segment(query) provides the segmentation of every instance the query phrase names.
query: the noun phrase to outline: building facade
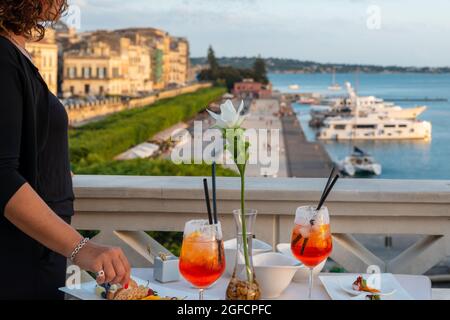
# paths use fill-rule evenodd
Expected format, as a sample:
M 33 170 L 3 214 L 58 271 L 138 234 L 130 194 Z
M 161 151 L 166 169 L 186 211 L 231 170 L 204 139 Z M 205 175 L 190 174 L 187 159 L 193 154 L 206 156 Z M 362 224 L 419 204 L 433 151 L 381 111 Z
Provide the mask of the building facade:
M 272 84 L 265 84 L 258 82 L 256 82 L 252 79 L 245 79 L 241 82 L 234 83 L 233 93 L 236 97 L 243 98 L 270 98 L 272 95 Z
M 140 94 L 148 93 L 152 91 L 151 70 L 151 62 L 149 49 L 138 42 L 135 44 L 131 39 L 100 32 L 92 34 L 86 35 L 81 42 L 64 54 L 64 79 L 63 88 L 64 96 L 84 96 L 93 95 L 97 96 L 112 95 L 117 95 L 136 96 Z
M 188 82 L 189 66 L 189 44 L 186 39 L 171 37 L 167 32 L 152 28 L 136 28 L 111 31 L 100 31 L 80 34 L 78 41 L 72 42 L 65 41 L 66 47 L 62 58 L 64 65 L 62 72 L 63 81 L 62 90 L 65 96 L 75 95 L 79 96 L 92 95 L 144 95 L 154 90 L 161 90 L 175 86 L 183 86 Z
M 38 69 L 42 77 L 46 83 L 49 89 L 53 94 L 57 95 L 58 89 L 57 90 L 58 82 L 58 47 L 55 40 L 55 33 L 53 29 L 47 29 L 46 31 L 45 38 L 40 41 L 36 42 L 26 42 L 26 48 L 32 58 L 33 62 Z
M 189 72 L 189 44 L 187 40 L 183 38 L 171 38 L 170 51 L 170 66 L 168 84 L 170 87 L 171 85 L 180 86 L 184 85 L 188 82 Z

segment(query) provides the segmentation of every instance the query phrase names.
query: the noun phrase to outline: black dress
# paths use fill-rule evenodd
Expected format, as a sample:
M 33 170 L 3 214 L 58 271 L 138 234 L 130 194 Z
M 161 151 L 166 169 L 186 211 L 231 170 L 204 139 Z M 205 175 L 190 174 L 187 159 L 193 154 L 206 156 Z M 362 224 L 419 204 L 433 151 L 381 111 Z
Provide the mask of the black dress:
M 45 202 L 69 224 L 73 213 L 73 203 L 74 199 L 70 169 L 68 141 L 68 118 L 64 107 L 54 95 L 50 93 L 38 70 L 20 51 L 16 46 L 7 39 L 0 36 L 0 274 L 2 279 L 0 283 L 0 299 L 61 299 L 65 296 L 58 291 L 58 287 L 64 286 L 66 271 L 66 258 L 46 248 L 20 231 L 4 217 L 4 208 L 11 198 L 23 184 L 29 183 Z

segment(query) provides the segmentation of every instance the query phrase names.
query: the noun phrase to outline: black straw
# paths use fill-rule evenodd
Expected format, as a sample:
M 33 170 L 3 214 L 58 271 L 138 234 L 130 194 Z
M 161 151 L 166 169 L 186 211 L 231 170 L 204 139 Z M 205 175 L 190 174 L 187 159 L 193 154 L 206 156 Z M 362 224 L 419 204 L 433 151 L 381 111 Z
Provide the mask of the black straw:
M 215 160 L 212 164 L 212 192 L 213 210 L 213 215 L 214 223 L 216 224 L 218 223 L 217 208 L 216 188 L 216 163 Z
M 322 198 L 323 200 L 324 196 L 326 193 L 333 178 L 333 175 L 335 171 L 335 167 L 334 165 L 331 171 L 325 186 L 322 193 L 319 201 L 319 205 L 317 206 L 317 210 L 319 210 L 320 203 L 322 203 Z
M 326 200 L 332 189 L 339 178 L 340 176 L 338 173 L 334 178 L 332 182 L 323 196 L 317 208 L 317 210 L 320 210 L 322 206 Z
M 208 183 L 206 178 L 204 179 L 203 180 L 204 190 L 206 205 L 208 214 L 209 224 L 213 224 L 213 220 L 212 215 L 210 203 L 209 192 Z

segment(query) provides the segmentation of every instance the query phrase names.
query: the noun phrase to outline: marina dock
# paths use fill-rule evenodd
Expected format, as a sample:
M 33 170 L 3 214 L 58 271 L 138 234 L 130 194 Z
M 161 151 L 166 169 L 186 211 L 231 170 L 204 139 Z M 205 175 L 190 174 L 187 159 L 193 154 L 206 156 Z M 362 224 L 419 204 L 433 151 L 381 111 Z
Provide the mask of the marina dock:
M 304 134 L 300 124 L 290 104 L 287 104 L 287 110 L 292 112 L 292 114 L 281 117 L 283 131 L 284 143 L 286 152 L 288 177 L 295 177 L 323 178 L 328 176 L 333 166 L 333 162 L 324 148 L 321 144 L 317 143 L 308 142 Z

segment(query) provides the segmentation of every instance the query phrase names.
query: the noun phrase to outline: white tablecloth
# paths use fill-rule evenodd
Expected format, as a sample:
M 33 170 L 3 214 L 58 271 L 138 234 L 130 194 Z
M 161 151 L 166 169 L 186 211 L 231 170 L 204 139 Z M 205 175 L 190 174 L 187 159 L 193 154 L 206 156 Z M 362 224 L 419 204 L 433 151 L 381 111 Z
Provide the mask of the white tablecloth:
M 395 275 L 396 278 L 402 286 L 414 299 L 421 300 L 428 300 L 432 298 L 431 282 L 429 278 L 425 276 L 409 275 Z M 283 300 L 302 300 L 307 299 L 308 285 L 306 282 L 303 283 L 293 282 L 289 286 L 278 299 Z M 225 275 L 215 283 L 213 287 L 205 291 L 205 299 L 209 296 L 214 299 L 223 299 L 225 296 L 225 291 L 230 278 Z M 153 279 L 153 268 L 136 268 L 132 270 L 132 275 L 145 280 L 161 285 L 162 284 Z M 314 279 L 313 299 L 322 300 L 329 300 L 330 298 L 318 277 Z M 199 292 L 183 279 L 179 281 L 170 283 L 166 283 L 163 285 L 178 290 L 189 291 L 193 293 Z M 325 272 L 320 275 L 327 275 Z

